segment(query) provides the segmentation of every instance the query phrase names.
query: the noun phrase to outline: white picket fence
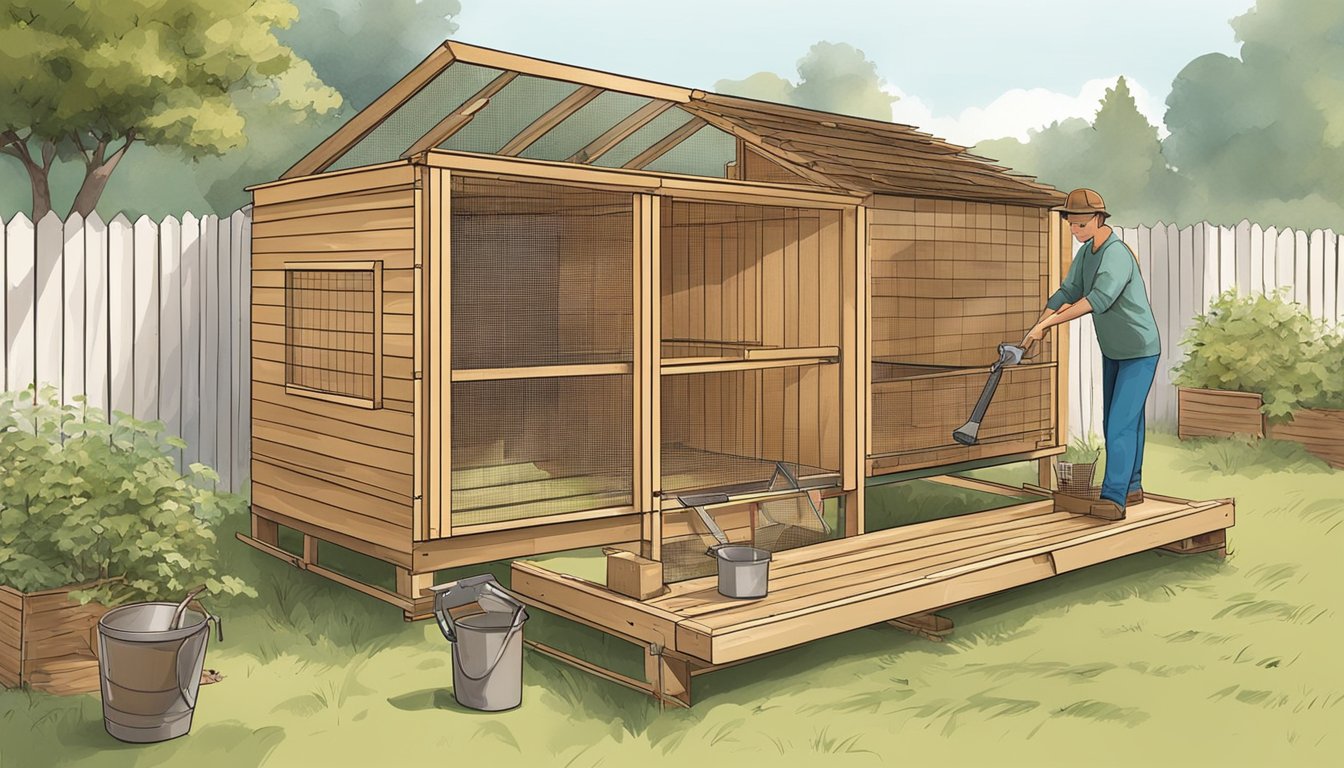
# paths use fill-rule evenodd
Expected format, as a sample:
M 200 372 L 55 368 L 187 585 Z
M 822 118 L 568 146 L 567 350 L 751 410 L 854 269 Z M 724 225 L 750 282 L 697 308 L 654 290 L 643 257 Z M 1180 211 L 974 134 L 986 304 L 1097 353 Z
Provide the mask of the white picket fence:
M 1206 223 L 1180 228 L 1173 225 L 1116 229 L 1138 260 L 1161 336 L 1162 354 L 1145 415 L 1149 425 L 1175 425 L 1177 414 L 1173 367 L 1186 356 L 1179 343 L 1197 316 L 1207 311 L 1210 301 L 1226 289 L 1235 288 L 1243 295 L 1256 295 L 1287 286 L 1291 298 L 1307 307 L 1312 315 L 1337 325 L 1344 322 L 1344 272 L 1338 259 L 1344 252 L 1344 240 L 1333 231 L 1265 228 L 1243 221 L 1235 227 L 1219 227 Z M 1070 340 L 1070 365 L 1069 424 L 1071 437 L 1103 434 L 1101 360 L 1090 316 L 1085 316 L 1072 324 Z
M 47 384 L 57 387 L 66 401 L 83 394 L 91 405 L 165 423 L 168 433 L 181 436 L 189 446 L 177 457 L 180 463 L 200 462 L 217 469 L 223 488 L 239 490 L 248 472 L 250 424 L 250 208 L 227 217 L 183 215 L 181 222 L 171 216 L 158 223 L 144 216 L 133 223 L 120 215 L 105 224 L 95 213 L 86 220 L 76 214 L 64 223 L 52 212 L 35 225 L 21 214 L 4 224 L 0 245 L 0 270 L 6 288 L 0 296 L 0 335 L 5 345 L 0 360 L 0 380 L 7 390 Z
M 179 460 L 215 466 L 226 488 L 240 489 L 248 473 L 250 434 L 250 208 L 226 217 L 186 215 L 157 222 L 143 216 L 133 223 L 120 215 L 105 225 L 96 215 L 83 222 L 77 215 L 64 223 L 52 212 L 36 226 L 21 214 L 4 224 L 0 245 L 0 269 L 6 288 L 0 296 L 1 381 L 8 390 L 42 383 L 57 386 L 66 400 L 83 393 L 94 406 L 159 420 L 189 444 Z M 1162 338 L 1163 353 L 1146 414 L 1149 425 L 1175 424 L 1176 396 L 1170 369 L 1185 356 L 1178 342 L 1213 297 L 1232 286 L 1251 295 L 1286 286 L 1316 317 L 1344 323 L 1344 242 L 1334 232 L 1281 230 L 1243 222 L 1234 228 L 1209 225 L 1121 228 L 1121 236 L 1138 258 Z M 1069 421 L 1071 437 L 1101 433 L 1101 359 L 1089 316 L 1073 323 L 1070 346 Z

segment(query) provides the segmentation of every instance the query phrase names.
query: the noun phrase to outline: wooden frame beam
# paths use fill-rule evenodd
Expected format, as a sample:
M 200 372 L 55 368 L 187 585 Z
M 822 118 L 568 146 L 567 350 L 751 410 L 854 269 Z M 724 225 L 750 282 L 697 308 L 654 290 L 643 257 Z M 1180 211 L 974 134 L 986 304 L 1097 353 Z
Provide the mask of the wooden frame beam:
M 284 173 L 280 178 L 287 179 L 321 172 L 343 155 L 391 114 L 447 68 L 454 60 L 454 55 L 445 43 L 437 48 L 409 73 L 367 107 L 361 111 Z
M 652 101 L 631 114 L 568 158 L 566 162 L 592 163 L 629 136 L 655 119 L 673 106 L 672 102 Z
M 400 155 L 403 159 L 438 146 L 463 128 L 483 109 L 488 105 L 490 99 L 510 83 L 518 76 L 518 72 L 504 72 L 467 99 L 459 108 L 444 118 Z
M 493 154 L 501 156 L 516 156 L 602 93 L 602 89 L 592 86 L 582 86 L 535 120 L 512 139 L 498 152 Z
M 731 120 L 706 109 L 701 109 L 696 105 L 689 105 L 684 108 L 714 127 L 740 139 L 762 154 L 811 182 L 827 188 L 838 189 L 845 186 L 809 167 L 805 159 L 791 152 L 768 144 L 758 135 L 740 126 Z
M 689 101 L 693 93 L 690 89 L 519 55 L 454 41 L 447 41 L 444 45 L 456 59 L 476 65 L 514 71 L 534 76 L 559 80 L 663 100 L 683 103 Z
M 648 148 L 621 167 L 625 169 L 641 170 L 668 152 L 707 125 L 705 121 L 698 117 L 694 117 L 682 126 Z

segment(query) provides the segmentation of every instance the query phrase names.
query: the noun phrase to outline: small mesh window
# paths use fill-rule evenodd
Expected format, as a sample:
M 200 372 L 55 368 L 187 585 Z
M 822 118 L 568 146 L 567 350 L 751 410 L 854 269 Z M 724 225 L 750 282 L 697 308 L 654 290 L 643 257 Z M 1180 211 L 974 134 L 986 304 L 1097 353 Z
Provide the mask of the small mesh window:
M 285 275 L 285 366 L 287 386 L 316 393 L 373 402 L 378 401 L 378 368 L 376 336 L 379 324 L 380 287 L 377 270 L 288 269 Z

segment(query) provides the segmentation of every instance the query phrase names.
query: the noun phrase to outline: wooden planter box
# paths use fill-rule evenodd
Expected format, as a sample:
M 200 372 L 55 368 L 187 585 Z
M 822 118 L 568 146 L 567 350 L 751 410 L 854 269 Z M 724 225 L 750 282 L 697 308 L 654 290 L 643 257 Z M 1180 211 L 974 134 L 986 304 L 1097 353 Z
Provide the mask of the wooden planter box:
M 1178 435 L 1181 439 L 1206 436 L 1224 437 L 1239 434 L 1296 442 L 1335 468 L 1344 468 L 1344 410 L 1300 409 L 1287 424 L 1270 425 L 1260 411 L 1262 400 L 1260 394 L 1219 390 L 1178 388 Z
M 36 690 L 56 694 L 88 693 L 99 690 L 99 673 L 97 656 L 97 622 L 108 609 L 97 603 L 82 605 L 69 599 L 69 592 L 91 585 L 72 586 L 26 594 L 0 584 L 0 685 L 11 687 L 27 685 Z
M 1239 434 L 1260 437 L 1266 436 L 1266 420 L 1260 409 L 1263 403 L 1261 394 L 1225 390 L 1178 388 L 1178 438 L 1183 439 L 1194 437 L 1228 437 Z
M 1302 409 L 1295 412 L 1289 423 L 1268 426 L 1268 436 L 1273 439 L 1290 440 L 1302 444 L 1306 450 L 1324 460 L 1332 467 L 1344 469 L 1344 410 Z

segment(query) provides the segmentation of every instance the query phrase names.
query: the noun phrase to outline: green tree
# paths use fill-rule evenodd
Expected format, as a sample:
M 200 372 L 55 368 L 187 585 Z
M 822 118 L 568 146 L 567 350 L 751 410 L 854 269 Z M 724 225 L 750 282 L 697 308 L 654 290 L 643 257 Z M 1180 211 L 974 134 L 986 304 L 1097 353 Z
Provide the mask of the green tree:
M 85 171 L 70 212 L 86 215 L 94 209 L 112 175 L 133 144 L 171 148 L 190 158 L 220 154 L 244 145 L 244 119 L 234 99 L 240 93 L 263 90 L 272 108 L 311 114 L 337 109 L 341 97 L 318 79 L 309 64 L 276 39 L 274 29 L 292 24 L 298 13 L 289 0 L 165 0 L 155 3 L 116 4 L 89 0 L 54 3 L 49 0 L 9 0 L 7 14 L 0 18 L 0 93 L 6 94 L 8 106 L 0 116 L 0 151 L 18 160 L 29 178 L 35 220 L 51 209 L 50 171 L 58 157 L 82 161 Z
M 1027 144 L 1011 138 L 981 142 L 972 150 L 975 154 L 990 157 L 1015 170 L 1037 176 L 1040 180 L 1065 190 L 1083 186 L 1094 188 L 1102 193 L 1112 214 L 1125 223 L 1151 223 L 1174 220 L 1179 215 L 1175 207 L 1182 198 L 1183 181 L 1166 163 L 1156 129 L 1139 110 L 1124 77 L 1120 77 L 1115 86 L 1106 90 L 1092 123 L 1078 118 L 1069 119 L 1030 133 Z
M 1208 215 L 1231 222 L 1247 216 L 1295 227 L 1339 226 L 1344 219 L 1344 44 L 1344 4 L 1314 0 L 1259 0 L 1254 8 L 1230 22 L 1241 45 L 1239 57 L 1210 54 L 1194 59 L 1177 75 L 1168 99 L 1165 120 L 1170 133 L 1165 142 L 1165 154 L 1196 187 L 1197 197 L 1208 198 Z
M 843 43 L 819 42 L 811 47 L 806 55 L 798 62 L 799 81 L 797 85 L 774 73 L 760 72 L 741 80 L 719 80 L 714 88 L 718 92 L 783 103 L 814 109 L 887 121 L 891 121 L 892 105 L 900 98 L 881 89 L 885 82 L 877 74 L 875 64 L 867 59 L 862 51 Z
M 215 211 L 233 211 L 251 201 L 245 186 L 274 180 L 407 73 L 458 29 L 452 17 L 461 12 L 459 0 L 292 0 L 299 11 L 298 21 L 276 34 L 278 39 L 311 64 L 318 77 L 341 94 L 345 102 L 342 108 L 323 115 L 309 116 L 271 109 L 263 96 L 248 93 L 238 100 L 239 107 L 246 120 L 247 149 L 202 162 L 195 176 L 201 192 Z M 362 51 L 377 51 L 377 56 L 364 55 Z

